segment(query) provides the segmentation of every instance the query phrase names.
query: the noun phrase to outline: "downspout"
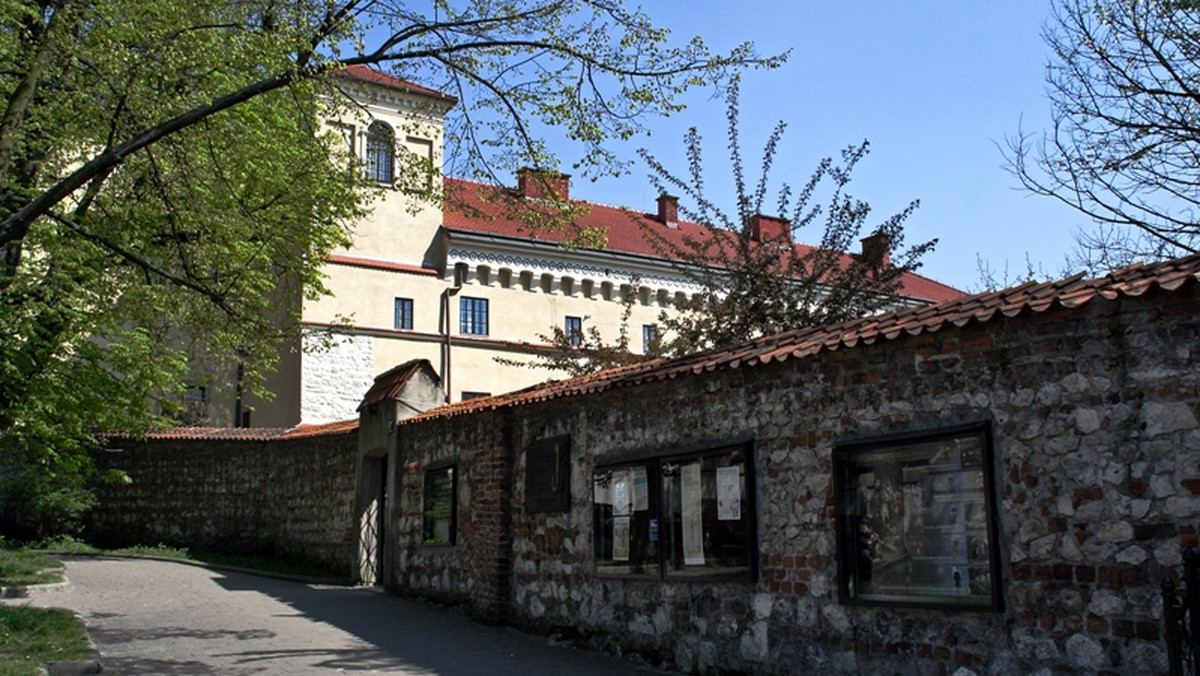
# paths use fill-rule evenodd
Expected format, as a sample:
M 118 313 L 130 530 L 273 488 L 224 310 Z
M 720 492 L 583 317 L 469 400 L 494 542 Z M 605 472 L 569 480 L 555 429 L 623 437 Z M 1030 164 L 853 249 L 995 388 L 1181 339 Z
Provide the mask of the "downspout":
M 462 288 L 456 273 L 454 286 L 445 289 L 442 294 L 443 300 L 443 308 L 445 323 L 444 364 L 443 382 L 445 391 L 444 400 L 446 404 L 451 403 L 452 390 L 451 385 L 451 338 L 452 332 L 451 328 L 450 297 L 457 294 Z
M 243 427 L 243 386 L 245 363 L 240 357 L 236 369 L 236 386 L 234 407 L 233 420 L 233 428 L 239 428 Z

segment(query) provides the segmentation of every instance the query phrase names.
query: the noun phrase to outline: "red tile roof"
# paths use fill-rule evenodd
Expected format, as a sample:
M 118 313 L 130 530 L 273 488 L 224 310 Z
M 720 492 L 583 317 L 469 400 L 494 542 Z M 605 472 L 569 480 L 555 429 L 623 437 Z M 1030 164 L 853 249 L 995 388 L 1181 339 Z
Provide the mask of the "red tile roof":
M 328 263 L 370 269 L 403 272 L 422 275 L 433 276 L 439 275 L 441 271 L 436 268 L 420 266 L 346 255 L 333 254 L 326 257 Z
M 608 250 L 657 258 L 670 254 L 655 244 L 643 229 L 643 224 L 657 224 L 655 231 L 672 246 L 687 251 L 686 240 L 706 239 L 711 236 L 708 229 L 699 224 L 679 221 L 676 227 L 667 227 L 659 222 L 657 215 L 618 207 L 572 200 L 571 204 L 585 211 L 574 223 L 580 228 L 607 231 Z M 499 235 L 510 237 L 530 238 L 528 226 L 512 217 L 513 199 L 520 199 L 516 191 L 448 177 L 445 182 L 447 201 L 442 223 L 448 230 Z M 915 273 L 907 273 L 901 280 L 900 294 L 923 301 L 938 302 L 961 297 L 963 292 Z M 560 244 L 565 233 L 538 232 L 537 240 Z M 798 253 L 803 255 L 814 250 L 810 245 L 795 244 Z M 852 255 L 844 253 L 842 265 L 848 265 L 853 259 Z
M 322 424 L 312 425 L 300 425 L 289 428 L 226 428 L 204 427 L 184 427 L 146 431 L 145 440 L 161 441 L 166 440 L 210 441 L 277 441 L 351 433 L 357 431 L 359 421 L 355 419 Z M 122 440 L 141 441 L 129 433 L 115 433 L 103 437 L 110 440 Z
M 436 373 L 428 360 L 422 359 L 414 359 L 394 367 L 375 377 L 373 384 L 366 394 L 356 410 L 360 411 L 380 402 L 397 397 L 414 374 L 423 367 L 436 378 Z
M 423 95 L 453 103 L 457 102 L 457 98 L 446 93 L 401 79 L 366 65 L 350 65 L 338 74 L 355 80 L 362 81 L 408 93 Z
M 958 327 L 1057 308 L 1069 310 L 1081 307 L 1094 300 L 1112 300 L 1139 296 L 1155 288 L 1170 292 L 1200 281 L 1200 254 L 1150 265 L 1136 265 L 1099 278 L 1085 279 L 1080 275 L 1053 282 L 1029 283 L 1009 289 L 973 295 L 946 302 L 860 318 L 830 325 L 802 328 L 745 343 L 669 360 L 657 360 L 619 367 L 562 381 L 552 381 L 511 393 L 465 401 L 441 407 L 406 420 L 402 424 L 509 407 L 553 399 L 590 394 L 724 368 L 732 368 L 814 357 L 822 353 L 938 331 L 949 324 Z

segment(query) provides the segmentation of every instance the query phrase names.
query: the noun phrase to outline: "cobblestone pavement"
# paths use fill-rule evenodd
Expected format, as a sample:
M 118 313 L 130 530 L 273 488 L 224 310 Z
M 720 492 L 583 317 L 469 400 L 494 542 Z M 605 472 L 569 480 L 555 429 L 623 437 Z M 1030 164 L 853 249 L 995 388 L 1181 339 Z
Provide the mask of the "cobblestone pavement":
M 107 558 L 65 559 L 70 585 L 61 592 L 36 594 L 3 602 L 72 609 L 81 614 L 99 650 L 105 671 L 127 676 L 147 674 L 275 674 L 364 673 L 447 676 L 452 675 L 595 676 L 615 674 L 664 674 L 606 656 L 554 645 L 547 639 L 509 629 L 483 626 L 454 613 L 368 589 L 309 585 L 162 561 Z

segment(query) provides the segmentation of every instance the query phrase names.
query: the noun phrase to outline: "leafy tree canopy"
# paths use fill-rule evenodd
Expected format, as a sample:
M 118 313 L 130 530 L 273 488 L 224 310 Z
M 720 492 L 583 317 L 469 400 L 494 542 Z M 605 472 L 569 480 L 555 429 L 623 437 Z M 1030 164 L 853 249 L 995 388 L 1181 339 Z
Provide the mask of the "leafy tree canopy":
M 447 137 L 452 172 L 477 176 L 506 173 L 516 166 L 556 166 L 540 136 L 554 126 L 584 145 L 579 167 L 585 173 L 623 171 L 604 142 L 638 133 L 640 118 L 678 110 L 677 95 L 687 87 L 717 85 L 738 68 L 779 62 L 758 57 L 750 44 L 716 55 L 698 39 L 675 43 L 643 14 L 604 0 L 553 0 L 408 3 L 370 0 L 212 3 L 206 0 L 0 0 L 0 443 L 53 472 L 77 474 L 84 457 L 75 451 L 96 432 L 142 428 L 155 421 L 148 400 L 178 398 L 189 359 L 243 364 L 247 388 L 274 362 L 280 339 L 299 329 L 284 300 L 321 293 L 320 261 L 346 241 L 370 198 L 359 170 L 320 124 L 350 103 L 338 95 L 336 72 L 351 64 L 374 64 L 462 99 Z
M 1012 170 L 1028 190 L 1064 202 L 1092 220 L 1096 227 L 1076 232 L 1080 251 L 1071 266 L 1108 270 L 1140 260 L 1180 255 L 1200 250 L 1200 124 L 1200 10 L 1194 2 L 1171 0 L 1059 0 L 1044 36 L 1054 55 L 1047 68 L 1048 93 L 1053 111 L 1053 130 L 1039 137 L 1023 133 L 1009 139 L 1007 156 Z

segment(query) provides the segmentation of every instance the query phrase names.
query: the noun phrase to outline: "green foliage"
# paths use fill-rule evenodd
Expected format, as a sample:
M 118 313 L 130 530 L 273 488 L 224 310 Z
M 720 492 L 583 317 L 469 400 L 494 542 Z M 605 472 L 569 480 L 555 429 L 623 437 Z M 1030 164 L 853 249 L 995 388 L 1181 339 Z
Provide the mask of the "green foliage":
M 63 570 L 61 565 L 54 559 L 42 553 L 0 545 L 0 587 L 45 584 L 63 581 Z
M 44 662 L 88 659 L 91 655 L 88 636 L 81 622 L 69 611 L 54 609 L 42 609 L 25 606 L 0 605 L 0 676 L 35 676 Z
M 350 110 L 334 76 L 348 64 L 377 64 L 461 99 L 447 133 L 449 171 L 460 175 L 495 178 L 497 167 L 557 167 L 541 138 L 550 128 L 561 129 L 582 148 L 577 165 L 585 174 L 625 170 L 605 142 L 639 133 L 641 118 L 678 111 L 677 95 L 688 87 L 717 84 L 741 67 L 779 64 L 780 58 L 759 58 L 748 43 L 724 55 L 711 53 L 699 39 L 677 44 L 643 14 L 609 2 L 563 0 L 379 5 L 369 0 L 213 3 L 202 0 L 109 0 L 87 3 L 5 0 L 0 5 L 0 439 L 59 492 L 44 513 L 72 514 L 84 499 L 52 482 L 90 470 L 82 450 L 101 434 L 167 424 L 189 380 L 207 373 L 209 389 L 260 394 L 264 375 L 277 363 L 279 347 L 297 336 L 300 300 L 321 295 L 321 261 L 347 240 L 372 195 L 356 162 L 346 156 L 344 140 L 320 132 L 323 123 Z M 394 187 L 420 204 L 441 198 L 433 166 L 398 153 L 402 174 Z M 533 229 L 569 222 L 569 212 L 553 207 L 530 215 Z
M 112 553 L 129 556 L 135 556 L 189 560 L 190 558 L 188 549 L 166 545 L 161 543 L 151 546 L 143 545 L 139 545 L 121 548 L 113 551 Z
M 102 551 L 77 537 L 70 535 L 56 535 L 31 542 L 28 546 L 33 549 L 46 551 L 56 554 L 96 554 Z
M 77 534 L 82 528 L 84 515 L 95 503 L 94 495 L 84 484 L 79 474 L 61 473 L 52 474 L 39 470 L 33 463 L 9 471 L 0 476 L 0 527 L 11 536 L 20 539 L 34 539 Z
M 1098 274 L 1139 261 L 1160 259 L 1200 251 L 1200 230 L 1195 213 L 1200 204 L 1200 95 L 1200 61 L 1200 13 L 1193 3 L 1156 0 L 1058 0 L 1044 35 L 1053 56 L 1047 66 L 1047 89 L 1052 111 L 1052 129 L 1039 137 L 1020 131 L 1008 140 L 1007 157 L 1010 169 L 1028 191 L 1061 201 L 1093 221 L 1093 227 L 1076 231 L 1077 252 L 1068 261 L 1069 267 Z

